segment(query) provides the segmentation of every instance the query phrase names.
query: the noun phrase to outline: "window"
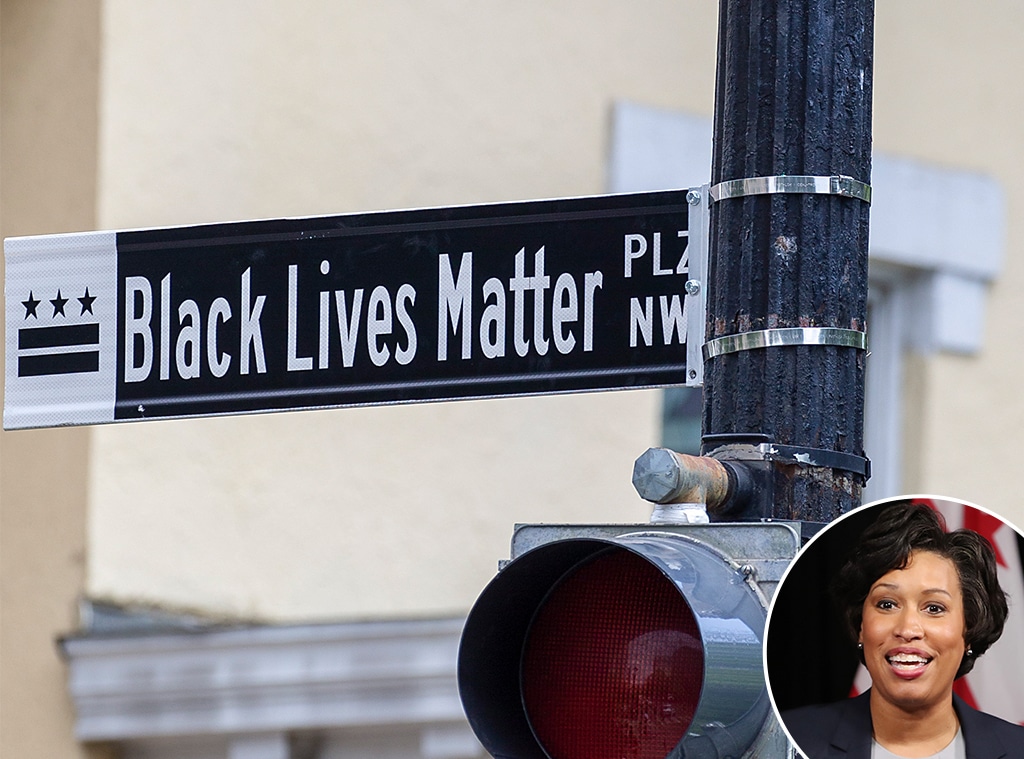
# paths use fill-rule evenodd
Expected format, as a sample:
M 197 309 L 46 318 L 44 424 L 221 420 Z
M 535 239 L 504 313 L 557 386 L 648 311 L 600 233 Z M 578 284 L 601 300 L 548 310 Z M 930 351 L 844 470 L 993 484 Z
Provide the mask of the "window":
M 971 355 L 981 350 L 987 287 L 999 274 L 1003 258 L 1004 202 L 1001 187 L 991 178 L 877 154 L 873 158 L 868 321 L 869 351 L 865 405 L 865 448 L 874 472 L 863 494 L 866 501 L 900 493 L 918 483 L 906 482 L 904 473 L 913 468 L 913 450 L 903 444 L 906 405 L 916 399 L 904 397 L 905 355 L 910 352 L 926 356 L 940 351 Z M 614 108 L 608 185 L 612 193 L 700 186 L 710 179 L 712 120 L 682 113 L 624 102 Z M 664 392 L 662 444 L 687 454 L 699 450 L 701 405 L 699 389 L 674 388 Z

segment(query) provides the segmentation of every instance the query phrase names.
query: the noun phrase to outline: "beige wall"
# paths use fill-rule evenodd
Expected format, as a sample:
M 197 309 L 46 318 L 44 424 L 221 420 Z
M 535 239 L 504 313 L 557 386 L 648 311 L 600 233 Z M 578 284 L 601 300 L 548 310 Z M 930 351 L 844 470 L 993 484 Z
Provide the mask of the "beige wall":
M 630 97 L 646 102 L 712 113 L 717 9 L 710 3 L 641 0 L 628 6 L 608 0 L 497 2 L 393 0 L 347 3 L 318 0 L 290 3 L 263 0 L 179 1 L 172 5 L 114 0 L 105 3 L 104 96 L 102 108 L 101 223 L 119 227 L 289 215 L 304 215 L 581 194 L 603 190 L 610 98 Z
M 603 189 L 611 104 L 619 97 L 708 115 L 712 111 L 716 9 L 705 3 L 652 2 L 624 7 L 617 3 L 499 5 L 472 3 L 244 3 L 177 3 L 171 16 L 163 5 L 111 1 L 104 5 L 98 226 L 112 228 L 594 193 Z M 513 521 L 643 520 L 648 513 L 628 484 L 632 458 L 657 439 L 658 395 L 637 393 L 313 413 L 97 428 L 90 477 L 90 593 L 114 600 L 170 604 L 211 613 L 276 619 L 453 613 L 464 609 L 504 554 Z M 1006 271 L 991 293 L 984 353 L 973 358 L 939 356 L 908 363 L 909 400 L 906 488 L 979 501 L 1024 522 L 1024 508 L 998 480 L 998 465 L 1010 465 L 1009 447 L 977 445 L 1012 430 L 1024 407 L 1014 396 L 1014 356 L 998 347 L 1014 340 L 1006 309 L 1024 274 L 1018 267 L 1013 176 L 1023 159 L 1013 134 L 1019 88 L 978 86 L 1015 70 L 1007 20 L 1022 13 L 1012 8 L 935 11 L 934 4 L 906 3 L 878 7 L 875 131 L 879 151 L 992 174 L 1007 186 L 1010 222 Z
M 998 511 L 1024 528 L 1024 498 L 1010 476 L 1020 468 L 1013 441 L 1024 426 L 1024 395 L 1021 391 L 1024 349 L 1019 304 L 1024 282 L 1024 192 L 1018 179 L 1024 169 L 1024 142 L 1019 131 L 1024 115 L 1024 91 L 1019 82 L 1024 54 L 1014 35 L 1024 21 L 1024 7 L 1010 0 L 981 5 L 902 1 L 877 4 L 874 132 L 876 149 L 945 166 L 982 172 L 999 180 L 1006 193 L 1006 252 L 1003 271 L 989 292 L 982 352 L 975 357 L 945 355 L 911 363 L 908 387 L 921 396 L 908 399 L 905 489 L 923 491 L 960 497 Z M 970 258 L 970 249 L 957 252 Z
M 611 103 L 623 97 L 711 114 L 717 9 L 705 3 L 534 2 L 515 4 L 460 2 L 308 3 L 177 3 L 172 18 L 163 6 L 133 2 L 105 3 L 100 188 L 101 227 L 120 227 L 586 194 L 603 191 Z M 658 394 L 633 393 L 416 406 L 123 426 L 95 430 L 91 480 L 89 592 L 106 598 L 169 603 L 214 613 L 278 619 L 463 613 L 506 553 L 515 521 L 644 521 L 650 513 L 629 484 L 633 459 L 657 439 Z M 689 56 L 706 63 L 688 71 Z
M 179 1 L 169 4 L 114 0 L 2 0 L 1 217 L 3 235 L 343 212 L 594 193 L 603 190 L 611 103 L 620 98 L 708 115 L 712 112 L 717 7 L 701 0 L 471 2 Z M 463 613 L 503 556 L 515 521 L 642 521 L 649 513 L 628 484 L 632 460 L 657 438 L 658 394 L 630 393 L 288 414 L 1 435 L 0 755 L 75 757 L 63 677 L 52 639 L 73 626 L 75 596 L 82 590 L 102 598 L 269 620 Z M 1018 466 L 1014 436 L 1024 425 L 1016 296 L 1024 287 L 1024 193 L 1016 179 L 1024 169 L 1024 94 L 1017 80 L 1024 54 L 1016 39 L 1024 9 L 1009 1 L 969 6 L 949 0 L 877 3 L 874 139 L 878 151 L 994 175 L 1007 191 L 1007 255 L 1003 273 L 990 291 L 983 351 L 979 356 L 914 358 L 907 366 L 906 488 L 975 501 L 1024 524 L 1024 501 L 1006 475 Z
M 55 646 L 56 637 L 76 628 L 76 599 L 83 590 L 87 552 L 85 532 L 89 430 L 0 433 L 0 756 L 69 759 L 89 754 L 73 740 L 71 703 L 66 691 L 66 675 Z M 3 236 L 87 228 L 94 226 L 99 25 L 99 3 L 88 0 L 4 0 L 0 7 L 0 64 L 2 68 L 0 111 L 0 224 Z

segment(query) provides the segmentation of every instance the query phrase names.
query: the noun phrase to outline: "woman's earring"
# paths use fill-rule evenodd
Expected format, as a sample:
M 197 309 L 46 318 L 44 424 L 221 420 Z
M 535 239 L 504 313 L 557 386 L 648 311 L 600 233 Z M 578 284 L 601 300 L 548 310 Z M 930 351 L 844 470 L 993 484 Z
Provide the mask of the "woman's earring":
M 857 645 L 858 650 L 861 651 L 863 650 L 863 644 L 862 642 L 858 642 Z
M 971 646 L 969 645 L 966 651 L 966 656 L 972 656 L 975 654 L 974 653 Z

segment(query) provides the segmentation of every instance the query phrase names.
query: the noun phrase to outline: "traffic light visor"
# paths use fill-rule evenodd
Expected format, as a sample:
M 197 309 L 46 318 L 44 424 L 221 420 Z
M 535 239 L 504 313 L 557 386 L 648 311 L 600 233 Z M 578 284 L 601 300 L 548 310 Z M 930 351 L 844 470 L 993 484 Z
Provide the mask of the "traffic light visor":
M 697 756 L 698 745 L 738 757 L 756 734 L 768 710 L 760 659 L 765 611 L 756 591 L 728 559 L 710 547 L 678 535 L 637 533 L 608 539 L 588 538 L 558 540 L 530 550 L 508 564 L 481 595 L 468 618 L 459 655 L 459 685 L 467 716 L 482 743 L 495 757 L 514 759 L 663 759 L 685 750 Z

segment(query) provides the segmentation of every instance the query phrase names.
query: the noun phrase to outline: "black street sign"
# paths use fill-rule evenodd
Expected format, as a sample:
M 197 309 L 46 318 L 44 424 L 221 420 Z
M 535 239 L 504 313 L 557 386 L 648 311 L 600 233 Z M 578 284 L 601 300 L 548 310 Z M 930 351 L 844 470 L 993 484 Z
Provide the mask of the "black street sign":
M 6 374 L 4 427 L 15 428 L 301 409 L 634 388 L 687 383 L 687 322 L 703 321 L 699 295 L 686 294 L 690 277 L 687 190 L 664 192 L 141 230 L 6 239 Z

